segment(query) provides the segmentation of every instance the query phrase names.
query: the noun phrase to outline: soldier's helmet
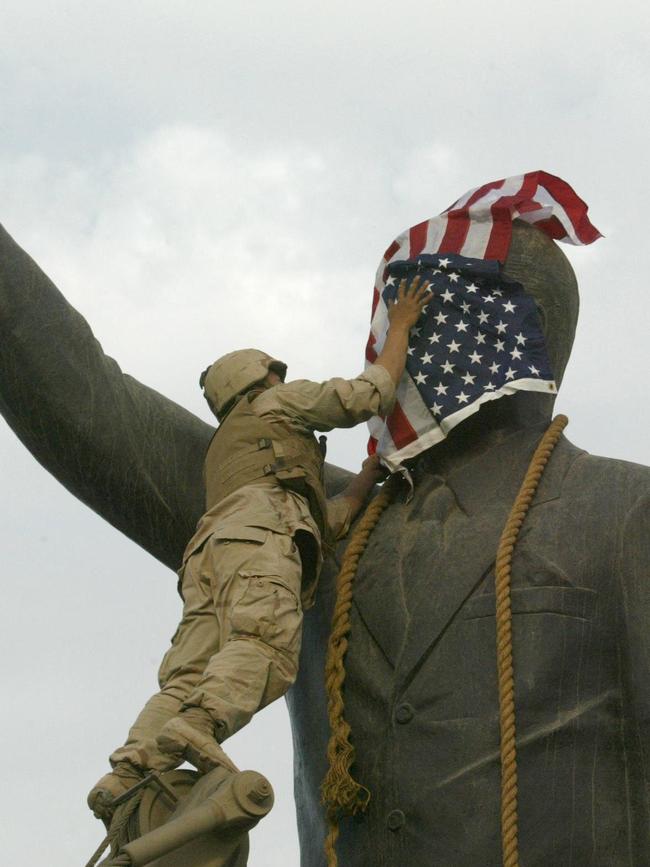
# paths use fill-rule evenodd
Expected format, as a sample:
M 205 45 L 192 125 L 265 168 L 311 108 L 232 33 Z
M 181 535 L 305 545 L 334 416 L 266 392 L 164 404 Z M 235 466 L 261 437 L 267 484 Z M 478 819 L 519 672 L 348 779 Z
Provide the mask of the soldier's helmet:
M 270 371 L 276 372 L 284 381 L 288 367 L 285 363 L 257 349 L 244 349 L 229 353 L 219 358 L 201 374 L 200 385 L 210 407 L 217 417 L 221 419 L 238 397 L 256 384 L 264 380 Z

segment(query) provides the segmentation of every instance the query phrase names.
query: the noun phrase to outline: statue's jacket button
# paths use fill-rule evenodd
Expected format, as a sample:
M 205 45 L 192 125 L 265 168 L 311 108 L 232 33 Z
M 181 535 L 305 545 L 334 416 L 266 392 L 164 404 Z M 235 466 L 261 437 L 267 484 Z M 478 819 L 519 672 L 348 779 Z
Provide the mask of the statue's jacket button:
M 408 703 L 403 703 L 396 708 L 395 717 L 398 724 L 405 724 L 411 721 L 414 715 L 414 708 Z
M 386 823 L 388 828 L 392 831 L 397 831 L 404 825 L 405 821 L 405 817 L 404 813 L 400 810 L 396 809 L 397 810 L 393 810 L 388 814 Z

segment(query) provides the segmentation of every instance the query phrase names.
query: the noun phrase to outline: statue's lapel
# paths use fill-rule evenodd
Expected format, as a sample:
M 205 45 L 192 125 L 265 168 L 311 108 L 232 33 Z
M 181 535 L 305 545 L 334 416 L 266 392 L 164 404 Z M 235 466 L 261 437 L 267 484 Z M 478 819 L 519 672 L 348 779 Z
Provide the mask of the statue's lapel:
M 513 435 L 509 440 L 447 477 L 445 486 L 455 503 L 432 542 L 426 536 L 428 529 L 423 521 L 419 541 L 404 558 L 406 579 L 403 583 L 408 624 L 402 650 L 398 662 L 399 680 L 405 679 L 426 653 L 431 651 L 466 600 L 474 591 L 493 562 L 503 528 L 540 436 L 540 431 L 527 430 Z M 542 479 L 532 509 L 560 496 L 562 481 L 570 464 L 580 452 L 565 440 L 561 440 Z M 425 502 L 422 512 L 424 516 L 429 511 Z M 434 497 L 440 500 L 440 491 Z
M 464 516 L 452 531 L 444 533 L 445 540 L 438 557 L 427 558 L 423 552 L 420 557 L 418 569 L 411 571 L 412 579 L 406 586 L 407 603 L 410 614 L 408 632 L 398 666 L 401 677 L 406 677 L 427 652 L 431 651 L 466 600 L 475 590 L 493 561 L 500 536 L 508 511 L 508 505 L 500 504 L 482 510 L 478 515 Z M 424 537 L 420 548 L 426 545 Z
M 391 666 L 395 667 L 406 636 L 407 620 L 403 596 L 399 590 L 401 566 L 400 559 L 402 517 L 405 506 L 396 502 L 388 508 L 373 531 L 355 577 L 353 592 L 354 608 L 352 619 L 359 616 Z M 355 628 L 350 639 L 354 643 Z

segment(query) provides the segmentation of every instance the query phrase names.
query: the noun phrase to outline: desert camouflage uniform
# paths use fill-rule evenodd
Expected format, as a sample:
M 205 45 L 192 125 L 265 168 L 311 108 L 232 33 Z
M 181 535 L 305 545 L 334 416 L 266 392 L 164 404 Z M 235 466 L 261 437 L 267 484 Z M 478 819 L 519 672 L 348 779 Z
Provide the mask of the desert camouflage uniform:
M 187 707 L 203 707 L 214 720 L 217 738 L 221 741 L 244 726 L 256 711 L 284 694 L 296 677 L 300 649 L 303 608 L 311 606 L 322 559 L 322 537 L 305 496 L 283 487 L 272 476 L 245 485 L 208 509 L 186 549 L 178 578 L 184 602 L 183 617 L 159 670 L 160 692 L 151 698 L 132 727 L 125 745 L 110 755 L 113 764 L 126 759 L 136 765 L 163 770 L 169 767 L 169 757 L 158 752 L 154 739 L 166 721 Z M 256 414 L 268 421 L 286 423 L 299 435 L 351 426 L 390 410 L 396 390 L 385 368 L 375 364 L 354 380 L 333 379 L 321 384 L 304 380 L 276 385 L 260 393 L 251 404 Z M 344 537 L 348 530 L 350 517 L 347 500 L 327 500 L 328 519 L 333 539 Z

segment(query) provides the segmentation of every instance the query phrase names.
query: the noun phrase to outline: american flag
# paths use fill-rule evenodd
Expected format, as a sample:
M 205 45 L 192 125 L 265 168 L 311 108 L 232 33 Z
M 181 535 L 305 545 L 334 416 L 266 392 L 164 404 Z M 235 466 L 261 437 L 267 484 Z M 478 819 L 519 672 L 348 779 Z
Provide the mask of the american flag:
M 552 238 L 574 244 L 589 244 L 601 236 L 587 218 L 587 207 L 567 183 L 541 170 L 497 181 L 469 191 L 443 213 L 402 233 L 387 249 L 378 268 L 374 291 L 371 330 L 366 350 L 366 363 L 371 364 L 381 351 L 388 327 L 387 305 L 395 295 L 400 278 L 418 273 L 431 282 L 433 297 L 410 337 L 406 372 L 398 388 L 396 405 L 388 418 L 371 418 L 369 452 L 378 452 L 391 470 L 443 439 L 454 426 L 478 410 L 483 403 L 520 390 L 556 391 L 534 302 L 521 285 L 505 279 L 500 271 L 509 249 L 513 219 L 518 218 L 534 224 Z

